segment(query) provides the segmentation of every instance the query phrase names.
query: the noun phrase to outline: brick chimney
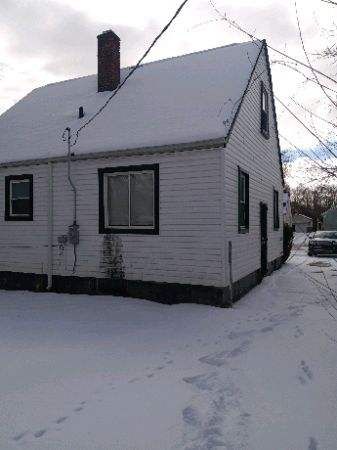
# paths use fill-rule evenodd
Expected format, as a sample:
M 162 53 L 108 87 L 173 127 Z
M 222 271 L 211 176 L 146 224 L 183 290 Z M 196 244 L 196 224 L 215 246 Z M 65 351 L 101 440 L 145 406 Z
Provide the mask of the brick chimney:
M 97 36 L 98 42 L 98 92 L 111 91 L 115 90 L 120 82 L 120 38 L 111 30 L 107 30 Z

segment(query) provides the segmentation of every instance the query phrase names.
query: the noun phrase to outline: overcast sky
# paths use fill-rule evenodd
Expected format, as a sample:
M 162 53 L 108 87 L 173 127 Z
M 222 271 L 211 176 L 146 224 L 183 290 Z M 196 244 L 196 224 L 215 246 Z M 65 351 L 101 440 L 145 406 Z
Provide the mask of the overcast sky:
M 112 28 L 122 39 L 122 65 L 131 65 L 135 63 L 158 32 L 174 12 L 182 0 L 145 0 L 141 1 L 129 0 L 118 1 L 104 0 L 0 0 L 0 114 L 34 88 L 52 82 L 89 74 L 96 72 L 96 37 L 101 31 Z M 225 22 L 220 20 L 208 0 L 190 0 L 173 26 L 148 57 L 149 61 L 248 40 L 243 34 L 234 30 Z M 235 0 L 212 0 L 219 10 L 275 47 L 305 61 L 299 39 L 293 0 Z M 325 137 L 332 131 L 319 120 L 312 118 L 292 102 L 291 97 L 316 113 L 336 123 L 336 111 L 332 111 L 318 86 L 309 82 L 295 72 L 277 63 L 282 57 L 270 51 L 275 93 L 291 107 L 311 127 Z M 334 15 L 337 18 L 337 9 L 319 0 L 298 0 L 298 11 L 306 46 L 314 65 L 336 78 L 337 66 L 316 56 L 325 46 L 336 41 L 331 35 Z M 291 139 L 297 146 L 308 148 L 316 146 L 316 142 L 282 107 L 277 107 L 280 133 Z M 327 85 L 333 88 L 337 87 L 325 80 Z

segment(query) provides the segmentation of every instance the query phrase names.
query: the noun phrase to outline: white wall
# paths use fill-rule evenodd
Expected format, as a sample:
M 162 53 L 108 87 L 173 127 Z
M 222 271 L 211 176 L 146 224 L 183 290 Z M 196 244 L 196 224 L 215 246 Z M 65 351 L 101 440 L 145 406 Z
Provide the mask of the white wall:
M 200 150 L 170 154 L 74 161 L 72 165 L 74 183 L 78 188 L 78 222 L 80 226 L 80 243 L 78 249 L 78 263 L 75 275 L 107 277 L 107 259 L 103 254 L 103 235 L 98 234 L 98 168 L 143 164 L 159 163 L 160 181 L 160 235 L 148 235 L 124 234 L 111 240 L 112 249 L 120 248 L 126 279 L 210 285 L 220 286 L 222 277 L 221 256 L 221 237 L 220 158 L 220 150 Z M 6 246 L 7 252 L 1 251 L 0 271 L 5 270 L 41 273 L 46 270 L 47 252 L 47 219 L 48 167 L 44 165 L 0 170 L 0 248 Z M 73 255 L 73 248 L 67 245 L 62 253 L 57 242 L 57 236 L 67 233 L 67 228 L 72 222 L 72 192 L 68 184 L 66 163 L 54 163 L 54 274 L 72 275 Z M 34 177 L 34 221 L 30 223 L 26 222 L 4 222 L 4 178 L 6 174 L 32 173 Z M 17 248 L 18 244 L 26 244 L 27 248 Z
M 225 231 L 224 242 L 226 257 L 227 255 L 228 241 L 232 241 L 233 251 L 233 280 L 235 281 L 251 273 L 260 268 L 260 201 L 268 204 L 268 262 L 278 258 L 282 253 L 283 225 L 282 210 L 283 190 L 273 112 L 269 94 L 269 107 L 270 137 L 267 141 L 260 132 L 260 81 L 263 81 L 268 91 L 271 91 L 266 63 L 266 56 L 264 51 L 260 57 L 247 92 L 244 99 L 228 144 L 223 151 L 224 165 L 224 179 L 223 190 L 225 198 Z M 238 234 L 238 166 L 249 174 L 250 190 L 250 223 L 249 234 Z M 275 231 L 273 227 L 273 188 L 279 191 L 280 230 Z M 228 269 L 225 276 L 228 280 Z
M 47 260 L 47 216 L 48 186 L 47 181 L 48 169 L 47 165 L 22 167 L 7 169 L 0 169 L 0 271 L 28 272 L 40 274 L 46 272 L 47 268 L 46 264 Z M 7 222 L 4 220 L 5 210 L 5 176 L 10 175 L 20 175 L 23 174 L 32 174 L 34 181 L 34 221 L 20 222 Z

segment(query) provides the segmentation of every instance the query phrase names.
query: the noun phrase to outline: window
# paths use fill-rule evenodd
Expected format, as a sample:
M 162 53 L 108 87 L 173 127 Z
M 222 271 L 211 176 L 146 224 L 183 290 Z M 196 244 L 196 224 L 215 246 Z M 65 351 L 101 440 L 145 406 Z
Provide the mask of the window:
M 279 192 L 274 189 L 273 194 L 273 210 L 274 224 L 274 228 L 275 230 L 279 229 L 280 225 L 279 212 Z
M 263 82 L 261 82 L 261 132 L 267 140 L 269 137 L 269 96 Z
M 7 176 L 5 179 L 5 221 L 33 221 L 33 175 L 16 175 L 14 176 Z
M 248 232 L 249 228 L 249 175 L 238 168 L 238 229 L 239 233 L 244 233 Z
M 141 166 L 134 166 L 99 169 L 99 225 L 100 233 L 127 233 L 158 234 L 159 230 L 159 165 L 143 165 Z

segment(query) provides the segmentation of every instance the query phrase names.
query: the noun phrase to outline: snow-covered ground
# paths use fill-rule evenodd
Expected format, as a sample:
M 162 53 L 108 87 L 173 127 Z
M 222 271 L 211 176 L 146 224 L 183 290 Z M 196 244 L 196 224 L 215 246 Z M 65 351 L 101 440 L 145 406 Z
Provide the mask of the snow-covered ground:
M 0 292 L 0 449 L 139 450 L 191 449 L 196 450 L 224 449 L 239 450 L 337 450 L 337 262 L 331 258 L 308 258 L 304 247 L 298 246 L 289 263 L 264 281 L 231 309 L 185 304 L 170 306 L 127 298 L 38 294 L 23 292 Z

